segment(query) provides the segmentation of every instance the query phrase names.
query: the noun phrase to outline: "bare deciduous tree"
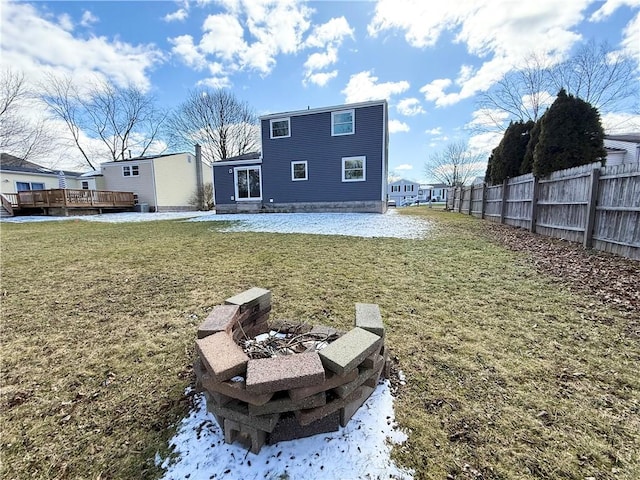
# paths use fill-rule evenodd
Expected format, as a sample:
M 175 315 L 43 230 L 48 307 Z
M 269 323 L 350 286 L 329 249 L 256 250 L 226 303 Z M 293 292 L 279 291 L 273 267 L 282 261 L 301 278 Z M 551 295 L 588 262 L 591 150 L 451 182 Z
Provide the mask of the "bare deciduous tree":
M 580 98 L 595 107 L 602 113 L 615 111 L 637 101 L 640 93 L 636 75 L 636 67 L 633 60 L 619 52 L 614 52 L 607 43 L 597 44 L 592 41 L 582 46 L 572 57 L 554 65 L 540 54 L 532 54 L 521 65 L 506 75 L 490 89 L 479 97 L 479 106 L 487 112 L 495 112 L 496 116 L 486 115 L 490 120 L 489 124 L 481 126 L 481 129 L 503 131 L 508 124 L 508 120 L 537 121 L 552 102 L 556 93 L 564 88 L 566 92 Z M 499 116 L 500 111 L 507 114 L 506 123 L 504 116 Z
M 50 147 L 51 137 L 43 119 L 38 120 L 30 117 L 31 108 L 27 105 L 34 100 L 33 94 L 28 87 L 23 73 L 14 71 L 10 69 L 3 69 L 0 73 L 0 149 L 24 160 L 31 158 L 36 158 L 45 154 Z
M 85 142 L 85 137 L 99 140 L 106 148 L 110 160 L 115 161 L 125 159 L 129 151 L 134 150 L 137 155 L 143 156 L 157 139 L 161 128 L 166 118 L 166 113 L 158 109 L 153 98 L 134 85 L 120 87 L 103 80 L 95 82 L 82 92 L 70 77 L 59 77 L 49 76 L 43 85 L 41 99 L 45 102 L 54 116 L 64 121 L 68 129 L 72 142 L 78 149 L 89 166 L 95 168 L 95 162 Z
M 463 141 L 449 143 L 442 151 L 432 154 L 425 163 L 424 170 L 427 177 L 436 180 L 449 186 L 459 186 L 467 184 L 477 176 L 484 174 L 486 163 L 482 155 L 472 153 L 469 149 L 467 142 Z
M 173 147 L 190 148 L 196 143 L 201 145 L 203 159 L 212 162 L 258 150 L 260 145 L 258 136 L 257 117 L 251 108 L 244 102 L 238 100 L 232 92 L 222 89 L 200 89 L 190 92 L 188 97 L 169 118 L 166 125 L 166 136 Z

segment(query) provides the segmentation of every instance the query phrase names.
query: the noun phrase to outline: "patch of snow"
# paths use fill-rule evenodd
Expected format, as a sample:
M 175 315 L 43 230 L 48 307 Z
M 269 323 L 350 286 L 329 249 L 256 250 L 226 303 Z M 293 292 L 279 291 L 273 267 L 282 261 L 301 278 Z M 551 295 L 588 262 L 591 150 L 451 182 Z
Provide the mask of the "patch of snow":
M 147 213 L 125 212 L 94 215 L 60 216 L 28 216 L 6 217 L 2 218 L 2 222 L 11 223 L 27 223 L 34 222 L 55 221 L 72 220 L 76 221 L 80 220 L 92 222 L 117 223 L 127 223 L 164 220 L 177 220 L 193 218 L 204 216 L 210 216 L 212 212 L 181 211 L 183 212 L 167 212 Z
M 401 479 L 413 479 L 413 472 L 396 466 L 390 458 L 391 444 L 403 443 L 408 436 L 396 427 L 389 381 L 385 380 L 376 389 L 347 425 L 336 432 L 264 446 L 258 455 L 252 454 L 238 444 L 224 444 L 224 436 L 215 419 L 206 409 L 206 402 L 202 393 L 195 396 L 194 409 L 178 426 L 176 434 L 170 442 L 178 458 L 172 463 L 156 456 L 156 463 L 166 469 L 163 479 L 170 480 L 184 479 L 195 480 L 217 478 L 228 480 L 321 478 L 327 480 L 392 478 Z
M 219 230 L 225 232 L 246 232 L 291 233 L 354 236 L 367 238 L 372 237 L 384 237 L 408 239 L 424 238 L 430 230 L 430 223 L 423 219 L 409 216 L 399 215 L 394 209 L 384 214 L 366 213 L 280 213 L 258 214 L 217 214 L 190 219 L 189 221 L 202 221 L 207 222 L 222 221 L 233 222 L 228 226 Z

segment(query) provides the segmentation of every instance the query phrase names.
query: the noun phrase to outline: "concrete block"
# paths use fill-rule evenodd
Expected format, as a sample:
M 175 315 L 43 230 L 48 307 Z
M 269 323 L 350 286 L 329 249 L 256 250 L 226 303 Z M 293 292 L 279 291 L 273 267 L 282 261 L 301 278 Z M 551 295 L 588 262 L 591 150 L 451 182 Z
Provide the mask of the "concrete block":
M 305 426 L 311 424 L 311 423 L 321 419 L 338 411 L 349 403 L 359 398 L 362 393 L 362 386 L 345 398 L 335 397 L 328 401 L 326 405 L 311 409 L 295 411 L 296 417 L 301 426 Z
M 380 359 L 382 357 L 379 353 L 375 353 L 371 355 L 367 357 L 366 357 L 360 365 L 360 367 L 367 368 L 371 369 L 374 368 L 374 365 L 378 364 Z
M 237 342 L 244 340 L 253 338 L 259 334 L 268 332 L 270 330 L 268 322 L 268 314 L 267 316 L 256 319 L 256 323 L 249 323 L 244 325 L 236 324 L 233 331 L 232 336 L 234 341 Z
M 262 359 L 250 359 L 247 365 L 246 387 L 249 392 L 256 393 L 266 393 L 308 386 L 325 381 L 325 371 L 319 356 L 316 352 L 298 354 Z
M 382 341 L 381 337 L 358 327 L 351 330 L 331 343 L 325 348 L 318 353 L 324 366 L 328 369 L 334 372 L 342 375 L 354 369 L 368 356 L 379 349 Z
M 315 435 L 324 433 L 333 432 L 339 430 L 340 411 L 337 411 L 307 425 L 301 425 L 296 418 L 295 414 L 291 413 L 282 416 L 273 432 L 268 435 L 267 442 L 270 445 L 283 441 L 287 441 L 300 438 L 304 438 Z
M 271 291 L 262 288 L 254 287 L 225 300 L 225 304 L 230 305 L 239 305 L 241 313 L 247 310 L 253 309 L 254 307 L 259 306 L 258 310 L 263 310 L 271 306 Z
M 372 304 L 356 303 L 356 309 L 355 326 L 361 328 L 377 335 L 380 337 L 384 337 L 384 327 L 378 304 Z
M 215 415 L 219 415 L 225 419 L 229 419 L 254 428 L 268 432 L 272 432 L 276 425 L 280 415 L 276 414 L 257 416 L 253 416 L 249 414 L 247 405 L 241 402 L 235 400 L 224 406 L 216 405 L 215 402 L 207 402 L 207 407 L 209 411 Z
M 279 398 L 275 398 L 263 405 L 259 406 L 249 405 L 249 413 L 252 415 L 262 415 L 274 413 L 283 413 L 303 409 L 315 408 L 326 404 L 326 396 L 323 392 L 297 400 L 292 400 L 287 394 Z
M 376 362 L 372 368 L 360 368 L 357 378 L 353 381 L 335 388 L 333 392 L 337 395 L 342 398 L 346 397 L 374 376 L 379 375 L 384 363 L 382 356 L 378 356 L 377 364 Z
M 383 357 L 379 365 L 375 368 L 374 369 L 374 373 L 365 381 L 363 385 L 373 388 L 376 388 L 379 382 L 382 371 L 384 367 L 384 360 Z
M 235 323 L 238 319 L 240 315 L 240 307 L 236 305 L 217 305 L 211 312 L 198 328 L 197 334 L 197 338 L 201 339 L 218 332 L 223 331 L 230 334 Z
M 332 327 L 321 325 L 316 325 L 308 332 L 311 334 L 316 335 L 320 337 L 328 337 L 334 335 L 338 335 L 343 333 Z
M 311 386 L 288 390 L 289 396 L 292 400 L 298 400 L 322 392 L 324 392 L 350 382 L 356 379 L 358 375 L 358 370 L 355 369 L 343 376 L 338 375 L 332 372 L 325 372 L 325 380 L 317 384 Z
M 375 389 L 364 385 L 361 389 L 361 395 L 356 399 L 348 403 L 342 408 L 340 410 L 340 426 L 345 427 L 359 408 L 363 405 L 373 392 Z
M 197 360 L 194 365 L 194 371 L 196 375 L 197 383 L 206 391 L 212 393 L 216 392 L 235 399 L 254 405 L 262 405 L 268 402 L 272 397 L 273 393 L 261 394 L 254 394 L 246 391 L 246 383 L 244 380 L 240 381 L 228 381 L 218 382 L 214 381 L 202 364 L 200 360 Z
M 219 332 L 204 338 L 196 340 L 196 348 L 201 360 L 215 381 L 219 382 L 227 380 L 238 375 L 244 376 L 249 358 L 244 352 L 233 340 L 231 336 L 224 332 Z
M 225 419 L 224 436 L 225 434 L 225 443 L 231 444 L 239 440 L 248 443 L 250 447 L 250 451 L 255 454 L 258 454 L 266 440 L 267 432 L 255 428 L 229 419 Z

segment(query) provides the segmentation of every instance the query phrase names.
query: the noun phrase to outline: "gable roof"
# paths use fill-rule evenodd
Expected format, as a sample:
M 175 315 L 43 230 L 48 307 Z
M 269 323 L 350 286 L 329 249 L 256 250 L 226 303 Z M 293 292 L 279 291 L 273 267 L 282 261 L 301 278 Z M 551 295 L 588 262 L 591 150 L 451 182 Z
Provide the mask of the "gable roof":
M 635 143 L 640 143 L 640 133 L 627 133 L 629 134 L 611 135 L 605 135 L 604 138 L 608 140 L 621 141 Z
M 273 118 L 288 117 L 306 115 L 342 110 L 358 108 L 377 105 L 387 105 L 387 100 L 373 100 L 375 101 L 370 101 L 348 104 L 339 105 L 310 109 L 309 107 L 305 110 L 289 111 L 265 115 L 260 117 L 260 120 L 273 119 Z
M 62 171 L 66 176 L 75 177 L 80 177 L 81 172 L 70 171 L 64 170 L 59 170 L 48 168 L 6 153 L 0 153 L 0 170 L 24 173 L 30 173 L 54 175 L 58 175 L 60 171 Z

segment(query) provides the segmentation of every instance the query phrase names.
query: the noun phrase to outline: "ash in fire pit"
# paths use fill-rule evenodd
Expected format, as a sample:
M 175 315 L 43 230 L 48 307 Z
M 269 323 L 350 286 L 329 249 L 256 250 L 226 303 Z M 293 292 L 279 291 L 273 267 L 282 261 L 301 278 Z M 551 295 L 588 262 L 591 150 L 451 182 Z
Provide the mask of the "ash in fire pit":
M 205 393 L 209 411 L 213 413 L 224 432 L 226 442 L 245 441 L 256 454 L 265 442 L 270 444 L 337 430 L 346 424 L 374 390 L 382 373 L 388 378 L 389 363 L 387 351 L 384 345 L 384 328 L 378 307 L 374 304 L 356 304 L 355 327 L 348 332 L 340 332 L 330 327 L 282 322 L 269 323 L 268 319 L 271 308 L 271 291 L 253 288 L 226 300 L 225 304 L 216 307 L 198 329 L 197 351 L 199 357 L 194 367 L 198 385 Z

